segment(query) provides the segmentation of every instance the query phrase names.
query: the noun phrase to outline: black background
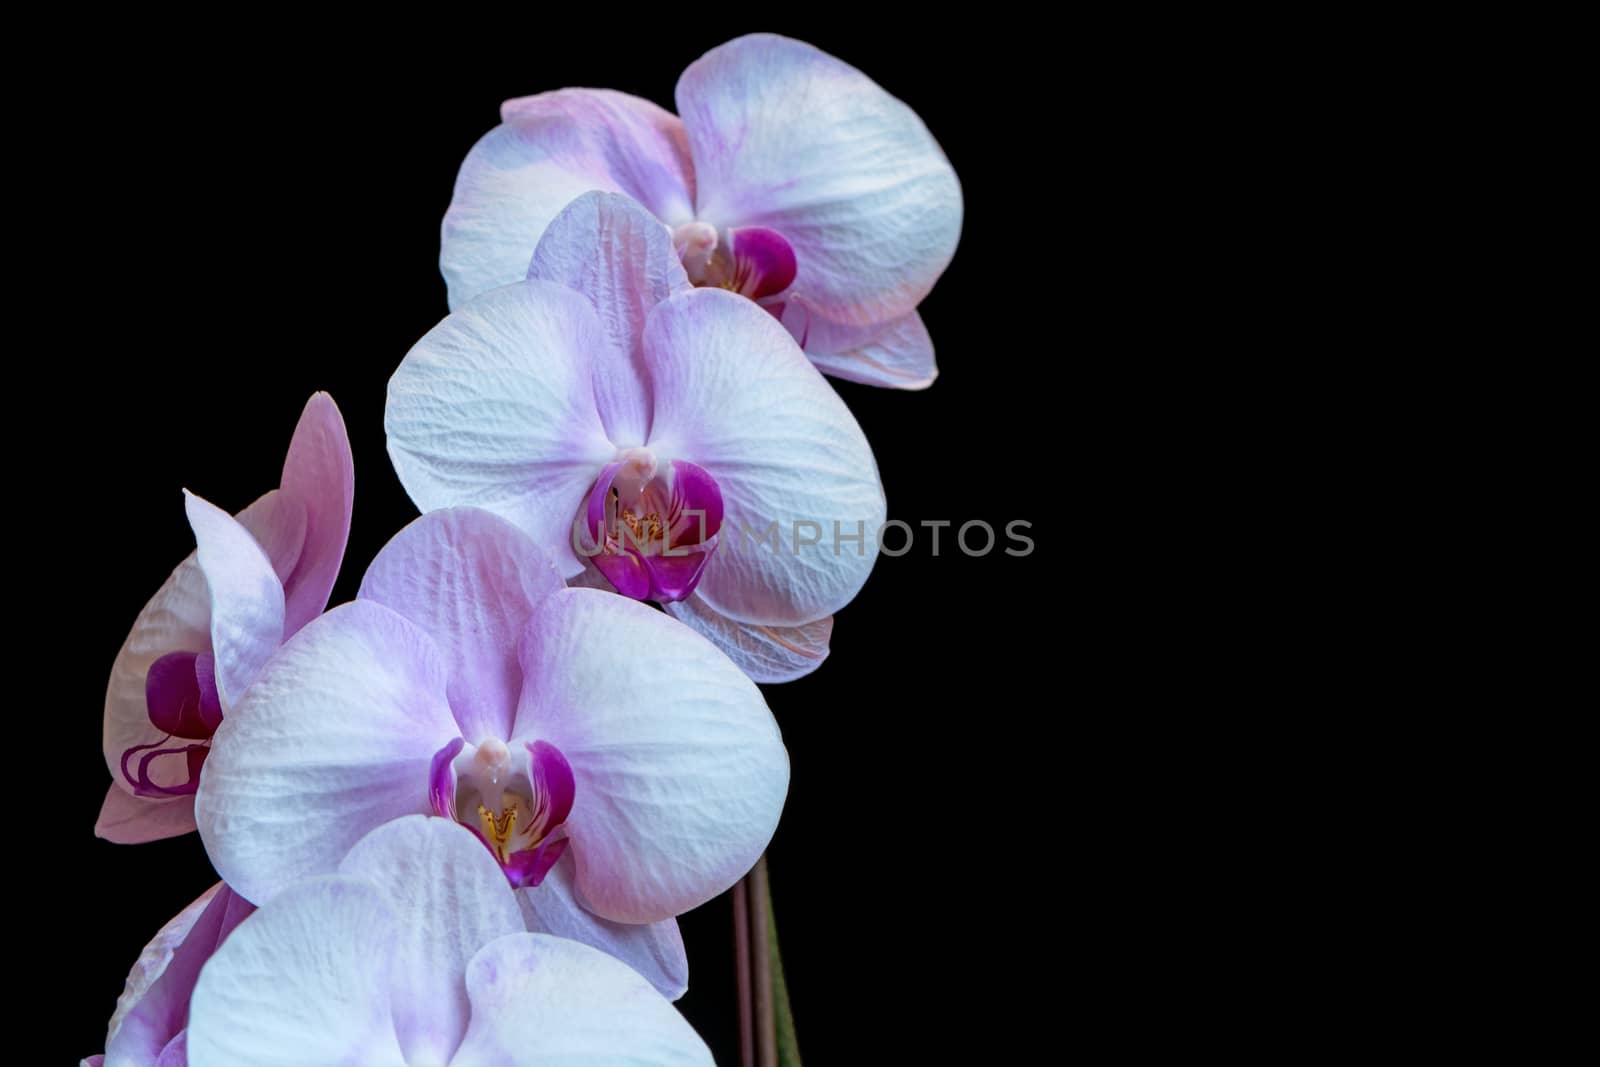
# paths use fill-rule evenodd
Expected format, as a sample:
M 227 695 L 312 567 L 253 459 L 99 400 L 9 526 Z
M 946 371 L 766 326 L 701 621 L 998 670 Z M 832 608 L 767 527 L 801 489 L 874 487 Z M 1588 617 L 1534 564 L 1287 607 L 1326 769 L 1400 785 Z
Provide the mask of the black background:
M 357 477 L 355 522 L 334 603 L 351 598 L 368 559 L 416 513 L 387 464 L 382 423 L 385 382 L 408 348 L 446 313 L 437 234 L 459 162 L 507 98 L 570 85 L 614 87 L 671 107 L 677 73 L 704 50 L 750 29 L 772 29 L 808 40 L 859 67 L 920 113 L 964 184 L 965 228 L 953 263 L 923 307 L 942 375 L 929 391 L 906 393 L 835 383 L 875 447 L 893 518 L 1032 523 L 1033 556 L 966 558 L 945 529 L 937 557 L 926 529 L 906 557 L 881 558 L 861 596 L 837 616 L 832 656 L 813 677 L 766 691 L 792 756 L 793 786 L 769 859 L 801 1050 L 811 1065 L 1031 1061 L 1038 1032 L 1068 1025 L 1059 972 L 1084 921 L 1072 901 L 1083 809 L 1073 783 L 1084 754 L 1064 740 L 1071 679 L 1067 622 L 1082 563 L 1065 557 L 1070 505 L 1103 450 L 1079 431 L 1086 408 L 1104 423 L 1106 400 L 1066 388 L 1067 368 L 1084 353 L 1076 319 L 1114 317 L 1115 264 L 1089 284 L 1082 260 L 1109 256 L 1108 221 L 1134 197 L 1134 175 L 1118 189 L 1119 149 L 1089 126 L 1109 91 L 1080 93 L 1074 49 L 1037 27 L 985 32 L 950 24 L 876 34 L 808 22 L 731 24 L 627 34 L 620 10 L 576 31 L 525 19 L 444 23 L 404 49 L 389 36 L 254 40 L 247 30 L 202 45 L 173 28 L 75 53 L 51 74 L 53 145 L 22 170 L 51 196 L 36 224 L 62 235 L 34 272 L 58 300 L 27 360 L 43 385 L 11 400 L 59 412 L 27 464 L 49 509 L 29 522 L 49 563 L 25 595 L 40 613 L 38 646 L 63 658 L 44 689 L 54 733 L 46 750 L 44 851 L 64 873 L 52 878 L 42 965 L 63 967 L 71 993 L 51 1031 L 52 1059 L 96 1052 L 125 973 L 155 929 L 214 880 L 197 836 L 125 848 L 91 836 L 108 778 L 98 746 L 105 676 L 135 614 L 192 545 L 179 490 L 186 486 L 232 512 L 275 484 L 295 418 L 313 390 L 330 390 L 350 427 Z M 724 1065 L 737 1063 L 727 897 L 684 917 L 692 987 L 680 1005 Z

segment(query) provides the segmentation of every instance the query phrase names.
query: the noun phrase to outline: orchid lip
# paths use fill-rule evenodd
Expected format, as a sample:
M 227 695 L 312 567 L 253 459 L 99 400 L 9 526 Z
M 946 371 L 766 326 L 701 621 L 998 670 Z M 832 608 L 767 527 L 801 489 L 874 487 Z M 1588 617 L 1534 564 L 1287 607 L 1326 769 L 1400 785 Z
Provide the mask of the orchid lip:
M 508 744 L 496 738 L 486 738 L 471 746 L 458 736 L 434 754 L 430 775 L 430 802 L 436 815 L 452 819 L 471 831 L 497 860 L 513 888 L 538 886 L 564 853 L 568 843 L 564 823 L 571 810 L 575 794 L 575 778 L 559 748 L 543 740 Z
M 146 675 L 145 689 L 147 712 L 151 724 L 165 733 L 189 740 L 205 740 L 213 735 L 222 718 L 217 695 L 214 660 L 210 653 L 175 651 L 162 656 L 152 663 Z
M 190 795 L 197 791 L 200 772 L 209 749 L 209 741 L 222 719 L 212 654 L 176 650 L 158 658 L 147 671 L 145 686 L 147 715 L 151 725 L 165 735 L 160 741 L 132 746 L 123 753 L 118 767 L 135 796 L 154 799 Z M 176 784 L 158 785 L 154 771 L 157 759 L 181 756 L 184 760 L 184 780 Z M 193 743 L 168 745 L 174 739 Z
M 716 548 L 723 518 L 723 501 L 717 482 L 705 469 L 683 460 L 673 460 L 663 468 L 646 449 L 630 449 L 602 469 L 584 504 L 583 527 L 589 543 L 578 547 L 623 596 L 665 603 L 683 600 L 693 592 Z
M 723 286 L 759 302 L 781 294 L 793 284 L 797 273 L 797 261 L 792 245 L 777 231 L 762 227 L 744 227 L 731 231 L 732 273 Z
M 711 224 L 698 220 L 677 227 L 673 232 L 674 245 L 690 281 L 696 286 L 721 288 L 737 293 L 765 306 L 788 290 L 793 284 L 798 272 L 798 262 L 792 244 L 778 231 L 758 226 L 738 227 L 727 230 L 724 239 Z

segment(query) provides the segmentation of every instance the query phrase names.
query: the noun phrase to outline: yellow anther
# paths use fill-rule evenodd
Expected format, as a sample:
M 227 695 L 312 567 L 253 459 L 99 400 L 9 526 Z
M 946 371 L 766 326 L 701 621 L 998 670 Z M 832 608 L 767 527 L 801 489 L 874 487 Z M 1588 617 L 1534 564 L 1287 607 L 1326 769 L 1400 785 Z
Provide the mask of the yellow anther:
M 519 814 L 517 804 L 512 800 L 498 817 L 482 804 L 478 805 L 478 813 L 484 829 L 497 856 L 501 862 L 508 862 L 507 845 L 514 832 Z

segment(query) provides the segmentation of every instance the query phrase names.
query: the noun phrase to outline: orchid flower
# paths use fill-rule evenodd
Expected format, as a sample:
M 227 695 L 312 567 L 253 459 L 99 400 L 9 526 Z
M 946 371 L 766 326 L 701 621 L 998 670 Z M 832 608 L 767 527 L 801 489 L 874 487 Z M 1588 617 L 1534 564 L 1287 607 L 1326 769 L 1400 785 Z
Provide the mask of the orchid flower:
M 255 909 L 220 882 L 169 921 L 145 948 L 128 977 L 109 1025 L 105 1054 L 82 1061 L 90 1067 L 185 1067 L 185 1036 L 191 995 L 203 965 L 236 927 Z
M 460 307 L 412 348 L 390 382 L 386 418 L 390 456 L 403 485 L 422 511 L 467 504 L 489 509 L 519 525 L 550 556 L 563 577 L 600 582 L 633 599 L 651 600 L 717 643 L 756 681 L 785 681 L 813 671 L 827 653 L 833 613 L 853 599 L 876 559 L 886 503 L 870 446 L 849 411 L 777 322 L 749 301 L 723 291 L 690 288 L 665 230 L 643 208 L 618 194 L 589 193 L 570 204 L 550 226 L 533 254 L 530 280 L 482 295 Z
M 243 897 L 262 904 L 298 878 L 332 872 L 362 835 L 396 818 L 428 812 L 467 827 L 517 891 L 530 928 L 584 941 L 630 963 L 669 997 L 682 995 L 687 969 L 674 917 L 727 889 L 755 864 L 776 827 L 787 789 L 788 760 L 775 723 L 757 688 L 707 641 L 645 606 L 593 590 L 569 589 L 526 535 L 488 512 L 464 507 L 425 515 L 401 531 L 373 560 L 356 599 L 319 617 L 274 655 L 218 730 L 195 803 L 201 836 L 216 869 Z
M 453 310 L 480 294 L 522 278 L 544 230 L 570 200 L 591 190 L 627 194 L 668 227 L 690 282 L 738 292 L 780 316 L 823 372 L 861 383 L 911 389 L 927 387 L 936 375 L 932 343 L 916 309 L 953 257 L 961 226 L 962 198 L 955 172 L 917 114 L 853 67 L 801 41 L 757 33 L 717 46 L 686 69 L 675 88 L 679 118 L 646 100 L 609 90 L 565 89 L 504 102 L 499 125 L 472 147 L 461 168 L 442 228 L 441 264 Z
M 201 972 L 191 1003 L 187 1051 L 189 1067 L 295 1067 L 342 1064 L 376 1067 L 511 1067 L 571 1064 L 712 1067 L 710 1051 L 671 1004 L 626 966 L 585 945 L 524 930 L 517 902 L 501 871 L 470 834 L 445 820 L 414 816 L 389 823 L 363 836 L 330 874 L 289 885 L 234 931 Z
M 113 665 L 105 702 L 103 749 L 113 779 L 95 828 L 99 836 L 118 843 L 135 843 L 186 833 L 194 829 L 193 796 L 217 726 L 274 647 L 322 612 L 333 587 L 347 541 L 352 509 L 353 469 L 348 437 L 338 408 L 326 393 L 317 393 L 306 404 L 290 444 L 279 485 L 232 518 L 198 498 L 188 497 L 185 504 L 200 547 L 178 566 L 138 616 Z

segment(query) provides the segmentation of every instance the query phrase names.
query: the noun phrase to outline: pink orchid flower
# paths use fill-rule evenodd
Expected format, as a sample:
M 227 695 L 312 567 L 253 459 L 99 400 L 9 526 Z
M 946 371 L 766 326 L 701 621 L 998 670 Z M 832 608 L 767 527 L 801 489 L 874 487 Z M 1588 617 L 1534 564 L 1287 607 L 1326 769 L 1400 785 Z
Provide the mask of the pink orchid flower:
M 713 1067 L 709 1050 L 671 1004 L 626 966 L 583 944 L 524 930 L 517 900 L 498 867 L 469 833 L 445 820 L 413 816 L 384 825 L 361 838 L 330 874 L 289 885 L 235 930 L 202 970 L 191 1004 L 187 1049 L 189 1067 L 301 1067 L 308 1064 L 358 1064 L 369 1067 L 526 1067 L 559 1064 L 648 1064 L 660 1067 Z
M 833 615 L 858 593 L 876 558 L 886 503 L 870 446 L 848 409 L 777 322 L 749 301 L 719 290 L 691 288 L 665 229 L 640 206 L 620 194 L 590 193 L 571 203 L 547 229 L 532 258 L 529 281 L 484 294 L 461 307 L 413 346 L 390 382 L 386 420 L 390 455 L 402 483 L 422 511 L 467 504 L 493 510 L 528 533 L 567 579 L 589 578 L 634 599 L 653 601 L 718 644 L 757 682 L 787 681 L 815 669 L 827 652 Z
M 318 392 L 306 404 L 287 452 L 280 484 L 239 513 L 237 524 L 206 502 L 189 496 L 185 504 L 200 547 L 178 566 L 139 615 L 113 665 L 105 702 L 103 749 L 113 779 L 95 828 L 99 836 L 118 843 L 137 843 L 194 831 L 193 799 L 218 724 L 273 649 L 323 611 L 335 581 L 347 541 L 353 502 L 353 463 L 343 419 L 330 396 Z
M 185 1067 L 185 1039 L 191 995 L 203 966 L 235 928 L 255 909 L 220 882 L 169 921 L 147 945 L 130 973 L 109 1025 L 105 1056 L 93 1056 L 81 1062 L 89 1067 Z
M 502 123 L 473 146 L 462 166 L 442 229 L 441 265 L 453 307 L 522 277 L 544 230 L 570 200 L 591 189 L 627 194 L 668 227 L 691 283 L 739 292 L 779 315 L 823 372 L 854 381 L 908 389 L 927 387 L 936 375 L 932 343 L 916 309 L 953 257 L 961 226 L 962 200 L 957 175 L 915 112 L 851 66 L 801 41 L 757 33 L 720 45 L 686 68 L 675 89 L 680 118 L 643 99 L 608 90 L 566 89 L 508 101 L 501 106 Z
M 246 899 L 263 904 L 297 878 L 332 872 L 362 835 L 391 820 L 422 812 L 460 823 L 475 835 L 519 896 L 529 928 L 585 941 L 630 964 L 670 998 L 682 995 L 688 970 L 674 917 L 727 889 L 754 865 L 776 827 L 788 786 L 788 758 L 775 723 L 757 688 L 706 640 L 643 605 L 593 590 L 569 589 L 526 535 L 488 512 L 462 507 L 414 520 L 379 553 L 364 577 L 358 598 L 314 621 L 273 656 L 218 730 L 195 803 L 201 837 L 218 872 Z

